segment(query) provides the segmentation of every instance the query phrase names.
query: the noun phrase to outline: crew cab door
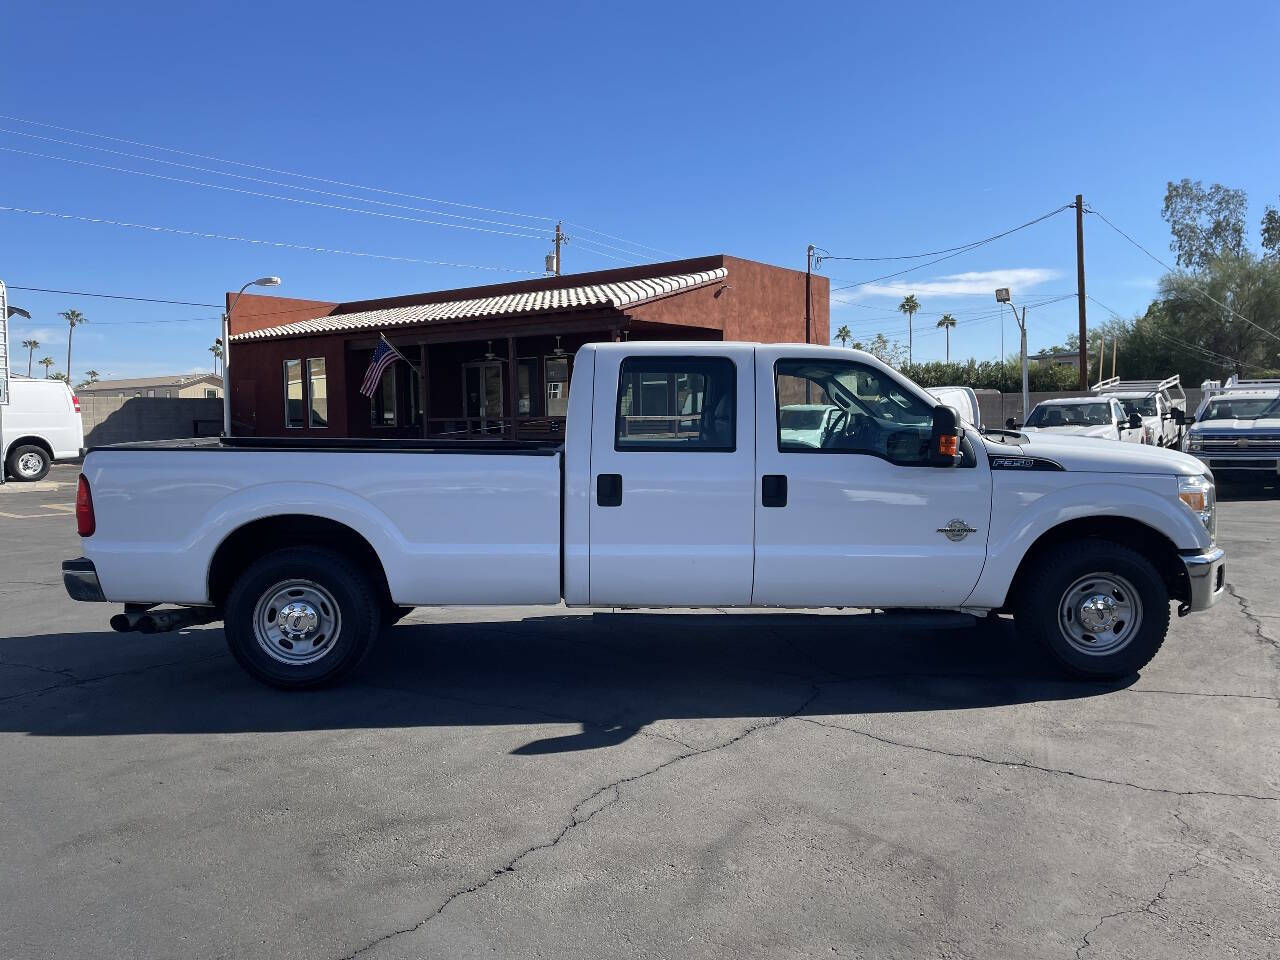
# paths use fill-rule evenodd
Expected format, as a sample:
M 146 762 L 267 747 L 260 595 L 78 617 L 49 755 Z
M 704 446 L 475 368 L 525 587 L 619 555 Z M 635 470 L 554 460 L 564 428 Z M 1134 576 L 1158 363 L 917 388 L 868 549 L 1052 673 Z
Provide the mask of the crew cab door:
M 941 468 L 928 465 L 927 450 L 934 404 L 883 365 L 869 359 L 836 356 L 822 348 L 771 346 L 757 349 L 756 394 L 757 443 L 756 548 L 753 605 L 820 606 L 952 606 L 962 604 L 976 584 L 984 564 L 991 509 L 992 484 L 986 454 L 977 438 L 969 438 L 964 466 Z M 838 409 L 818 446 L 779 428 L 779 408 L 797 404 L 826 404 Z
M 593 605 L 632 606 L 700 606 L 745 605 L 750 602 L 753 566 L 754 411 L 754 347 L 690 343 L 677 348 L 636 343 L 597 349 L 591 434 L 590 601 Z

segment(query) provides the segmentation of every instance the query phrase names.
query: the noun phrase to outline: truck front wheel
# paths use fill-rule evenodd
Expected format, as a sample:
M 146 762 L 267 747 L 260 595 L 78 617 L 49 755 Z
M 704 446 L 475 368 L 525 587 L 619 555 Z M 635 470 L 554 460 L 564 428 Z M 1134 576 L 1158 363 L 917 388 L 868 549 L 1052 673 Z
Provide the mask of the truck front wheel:
M 1152 563 L 1133 549 L 1108 541 L 1090 539 L 1057 545 L 1036 558 L 1015 599 L 1015 618 L 1019 633 L 1040 642 L 1060 665 L 1076 676 L 1102 679 L 1128 677 L 1145 666 L 1154 656 L 1165 639 L 1170 619 L 1168 587 Z
M 233 585 L 225 604 L 224 631 L 232 655 L 249 674 L 264 684 L 284 689 L 302 689 L 332 684 L 356 667 L 368 652 L 382 625 L 379 598 L 368 578 L 342 554 L 323 548 L 286 548 L 271 553 L 252 563 Z

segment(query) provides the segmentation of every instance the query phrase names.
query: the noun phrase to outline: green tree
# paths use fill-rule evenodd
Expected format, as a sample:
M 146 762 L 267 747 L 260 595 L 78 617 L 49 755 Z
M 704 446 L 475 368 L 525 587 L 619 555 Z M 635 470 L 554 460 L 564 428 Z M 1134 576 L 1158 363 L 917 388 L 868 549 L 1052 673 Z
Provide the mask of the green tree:
M 213 344 L 208 348 L 214 359 L 213 373 L 217 376 L 219 367 L 219 362 L 223 356 L 223 348 L 220 338 L 215 340 Z
M 69 309 L 59 314 L 62 318 L 68 322 L 69 327 L 67 357 L 67 367 L 68 373 L 71 369 L 72 343 L 72 338 L 74 330 L 77 326 L 88 322 L 86 317 L 77 310 L 73 309 Z
M 33 338 L 22 340 L 22 346 L 29 350 L 28 372 L 27 376 L 32 377 L 32 361 L 34 350 L 40 346 L 39 341 Z
M 956 320 L 950 313 L 944 313 L 935 326 L 944 329 L 946 340 L 946 362 L 950 364 L 949 355 L 949 337 L 950 329 L 954 328 L 957 324 Z
M 848 346 L 848 341 L 853 337 L 847 325 L 841 325 L 834 335 L 834 339 L 841 341 L 842 348 Z
M 851 348 L 869 353 L 888 365 L 900 370 L 904 365 L 906 351 L 898 340 L 890 340 L 882 333 L 877 333 L 870 342 L 854 341 Z
M 1265 256 L 1270 259 L 1280 258 L 1280 210 L 1268 205 L 1265 211 L 1260 225 L 1261 245 Z
M 46 356 L 37 362 L 45 368 L 45 379 L 49 378 L 49 370 L 55 362 L 51 357 Z
M 1247 194 L 1242 190 L 1230 188 L 1216 183 L 1206 189 L 1201 182 L 1184 179 L 1177 183 L 1168 182 L 1161 217 L 1169 223 L 1172 235 L 1170 249 L 1175 253 L 1178 266 L 1194 270 L 1204 270 L 1215 259 L 1225 256 L 1239 256 L 1244 252 L 1245 220 L 1247 208 Z
M 914 315 L 919 310 L 920 305 L 915 295 L 911 294 L 904 297 L 897 309 L 908 316 L 908 335 L 907 358 L 908 364 L 913 363 L 913 338 L 912 323 Z

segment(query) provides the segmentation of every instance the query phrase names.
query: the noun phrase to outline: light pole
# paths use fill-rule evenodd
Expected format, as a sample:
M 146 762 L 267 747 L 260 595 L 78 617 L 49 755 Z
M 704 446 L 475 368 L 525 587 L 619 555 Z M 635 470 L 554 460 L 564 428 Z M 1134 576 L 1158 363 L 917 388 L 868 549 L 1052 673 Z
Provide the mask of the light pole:
M 230 383 L 229 379 L 230 357 L 230 319 L 239 300 L 249 285 L 269 287 L 281 285 L 281 279 L 276 276 L 266 276 L 249 282 L 243 285 L 232 300 L 222 318 L 223 370 L 223 418 L 224 422 L 223 437 L 231 437 Z
M 1018 310 L 1011 301 L 1009 288 L 1000 288 L 995 291 L 996 302 L 1009 304 L 1020 330 L 1020 350 L 1021 358 L 1023 423 L 1030 412 L 1029 405 L 1029 387 L 1026 318 L 1026 307 L 1022 307 L 1022 314 L 1019 318 Z M 1002 356 L 1001 363 L 1005 362 Z

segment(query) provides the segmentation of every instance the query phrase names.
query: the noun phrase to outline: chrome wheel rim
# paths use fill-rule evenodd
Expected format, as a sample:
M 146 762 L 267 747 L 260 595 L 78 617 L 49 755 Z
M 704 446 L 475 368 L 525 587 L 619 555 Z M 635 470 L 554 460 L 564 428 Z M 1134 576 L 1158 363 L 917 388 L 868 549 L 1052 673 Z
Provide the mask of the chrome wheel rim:
M 1115 573 L 1092 573 L 1077 579 L 1064 593 L 1059 605 L 1059 626 L 1065 640 L 1075 651 L 1092 656 L 1103 656 L 1117 653 L 1129 644 L 1140 628 L 1142 619 L 1142 605 L 1137 591 L 1127 579 Z
M 267 655 L 278 662 L 291 666 L 307 665 L 320 660 L 332 650 L 340 633 L 341 621 L 339 607 L 330 592 L 318 583 L 303 578 L 277 583 L 264 592 L 255 606 L 253 617 L 253 628 L 258 644 Z
M 20 476 L 27 477 L 33 477 L 38 475 L 41 471 L 44 464 L 44 460 L 39 454 L 29 452 L 18 457 L 15 466 L 15 470 Z

